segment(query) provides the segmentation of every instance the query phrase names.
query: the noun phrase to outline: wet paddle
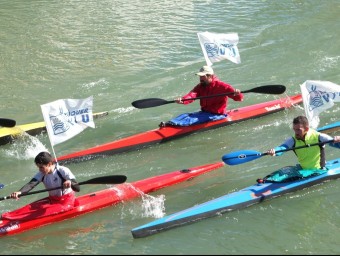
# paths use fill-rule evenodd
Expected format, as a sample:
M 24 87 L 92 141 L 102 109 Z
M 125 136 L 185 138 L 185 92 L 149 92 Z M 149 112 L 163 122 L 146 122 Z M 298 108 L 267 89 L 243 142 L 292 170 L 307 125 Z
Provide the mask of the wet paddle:
M 150 98 L 146 99 L 143 99 L 135 101 L 131 103 L 135 108 L 139 108 L 140 109 L 154 107 L 176 102 L 177 101 L 173 100 L 170 101 L 158 98 Z M 255 93 L 272 94 L 281 94 L 285 92 L 286 88 L 284 85 L 266 85 L 262 86 L 256 87 L 255 88 L 240 92 L 243 93 L 247 93 L 251 92 Z M 220 94 L 205 96 L 197 97 L 195 98 L 183 99 L 183 101 L 192 100 L 215 97 L 230 95 L 234 93 L 222 93 L 224 94 Z
M 80 185 L 89 184 L 120 184 L 125 182 L 127 178 L 125 175 L 112 175 L 110 176 L 106 176 L 94 178 L 86 181 L 81 182 L 77 183 Z M 51 191 L 52 190 L 60 189 L 63 187 L 57 187 L 53 188 L 40 190 L 35 191 L 26 193 L 19 195 L 19 197 L 35 194 L 43 192 Z M 0 201 L 11 198 L 11 196 L 6 196 L 4 197 L 0 197 Z
M 16 121 L 11 119 L 1 118 L 0 119 L 0 126 L 7 127 L 14 127 L 16 125 Z
M 0 189 L 2 189 L 5 185 L 4 184 L 0 184 Z
M 223 162 L 229 165 L 236 165 L 245 163 L 259 158 L 268 154 L 267 152 L 263 153 L 252 150 L 239 150 L 241 151 L 237 151 L 223 155 L 222 158 Z M 327 141 L 318 143 L 310 144 L 302 146 L 286 149 L 276 151 L 277 153 L 282 152 L 298 149 L 303 148 L 314 146 L 320 146 L 329 143 L 334 142 L 334 140 L 331 140 Z

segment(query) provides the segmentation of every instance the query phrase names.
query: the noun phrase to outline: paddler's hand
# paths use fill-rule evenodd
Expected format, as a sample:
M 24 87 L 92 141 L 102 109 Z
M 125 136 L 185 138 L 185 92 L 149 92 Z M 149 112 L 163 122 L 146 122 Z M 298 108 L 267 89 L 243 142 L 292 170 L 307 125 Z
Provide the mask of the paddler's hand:
M 71 186 L 71 180 L 67 180 L 63 183 L 63 187 L 66 188 L 70 188 Z
M 334 143 L 340 143 L 340 136 L 335 136 L 334 139 Z
M 11 194 L 11 198 L 18 200 L 19 199 L 19 195 L 21 195 L 21 192 L 14 192 Z
M 271 149 L 267 151 L 267 154 L 273 156 L 275 156 L 275 149 Z
M 240 94 L 242 92 L 238 89 L 235 89 L 234 94 L 234 96 L 236 96 Z
M 175 102 L 179 104 L 183 104 L 182 98 L 180 97 L 176 99 L 175 98 Z

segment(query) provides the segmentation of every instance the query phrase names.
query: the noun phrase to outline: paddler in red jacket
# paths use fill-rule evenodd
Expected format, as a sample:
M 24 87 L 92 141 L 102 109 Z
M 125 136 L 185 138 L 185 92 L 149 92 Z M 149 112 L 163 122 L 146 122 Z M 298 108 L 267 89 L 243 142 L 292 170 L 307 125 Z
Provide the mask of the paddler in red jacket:
M 177 117 L 172 119 L 166 123 L 162 122 L 159 127 L 162 127 L 168 125 L 189 126 L 192 125 L 226 118 L 227 114 L 228 98 L 231 98 L 235 101 L 243 101 L 243 95 L 239 89 L 235 89 L 230 85 L 218 79 L 213 70 L 210 66 L 203 66 L 196 75 L 199 76 L 200 83 L 195 86 L 189 93 L 182 97 L 176 99 L 176 102 L 180 104 L 189 104 L 195 101 L 193 100 L 183 100 L 186 99 L 220 94 L 231 93 L 229 95 L 212 97 L 200 99 L 200 103 L 201 111 L 190 113 L 186 113 L 182 114 Z
M 41 182 L 43 182 L 46 189 L 57 188 L 57 189 L 48 191 L 49 197 L 38 201 L 18 209 L 14 211 L 2 214 L 2 219 L 9 219 L 13 220 L 18 219 L 29 219 L 43 217 L 72 209 L 75 205 L 75 195 L 74 191 L 79 192 L 80 188 L 72 172 L 66 167 L 57 165 L 50 153 L 46 152 L 40 152 L 35 158 L 35 165 L 39 168 L 39 172 L 25 185 L 18 191 L 11 194 L 11 198 L 18 199 L 20 195 L 29 192 Z

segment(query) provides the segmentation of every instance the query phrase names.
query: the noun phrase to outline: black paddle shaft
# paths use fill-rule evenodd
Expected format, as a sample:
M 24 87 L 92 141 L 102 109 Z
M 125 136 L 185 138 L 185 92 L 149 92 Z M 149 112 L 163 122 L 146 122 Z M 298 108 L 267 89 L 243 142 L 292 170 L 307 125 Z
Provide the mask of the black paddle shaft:
M 124 175 L 112 175 L 110 176 L 106 176 L 94 178 L 86 181 L 81 182 L 77 183 L 80 185 L 89 184 L 119 184 L 124 183 L 127 179 L 128 178 Z M 20 197 L 35 194 L 43 192 L 45 192 L 64 188 L 61 186 L 59 187 L 58 187 L 47 189 L 39 190 L 31 192 L 24 193 L 18 196 Z M 0 197 L 0 201 L 11 198 L 11 196 Z
M 177 101 L 173 100 L 170 101 L 158 98 L 150 98 L 146 99 L 143 99 L 132 102 L 132 105 L 136 108 L 141 108 L 139 109 L 154 107 L 176 102 Z M 273 94 L 281 94 L 285 92 L 286 88 L 284 85 L 264 85 L 240 92 L 243 93 L 247 93 L 252 92 L 256 93 Z M 194 98 L 182 99 L 182 101 L 194 100 L 208 98 L 223 96 L 226 96 L 234 94 L 234 92 L 230 93 L 227 93 L 211 95 L 198 97 Z
M 281 94 L 285 92 L 286 88 L 285 86 L 281 85 L 264 85 L 266 86 L 262 86 L 258 87 L 243 91 L 240 93 L 247 93 L 251 92 L 256 93 L 275 94 Z M 235 93 L 233 92 L 231 93 L 225 93 L 213 95 L 204 96 L 193 98 L 186 99 L 182 99 L 182 101 L 191 100 L 192 100 L 215 97 L 231 95 Z M 173 102 L 175 101 L 170 101 Z
M 285 149 L 276 151 L 277 152 L 283 152 L 293 150 L 309 147 L 316 146 L 322 146 L 326 144 L 334 142 L 334 139 L 330 140 L 322 142 L 311 144 L 307 144 L 305 145 L 292 148 Z M 262 155 L 266 155 L 269 153 L 262 153 Z

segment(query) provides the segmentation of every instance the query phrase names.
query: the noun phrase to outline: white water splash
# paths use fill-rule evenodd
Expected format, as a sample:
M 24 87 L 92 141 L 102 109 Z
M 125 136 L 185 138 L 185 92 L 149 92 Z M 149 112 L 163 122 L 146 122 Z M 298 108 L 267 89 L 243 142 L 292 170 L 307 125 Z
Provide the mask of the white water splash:
M 160 218 L 164 216 L 165 216 L 165 208 L 164 204 L 165 200 L 165 195 L 152 196 L 148 194 L 143 193 L 141 190 L 137 189 L 131 185 L 132 188 L 139 193 L 141 197 L 141 201 L 137 202 L 134 202 L 130 208 L 129 207 L 129 211 L 131 215 L 141 217 L 139 216 L 146 217 Z
M 317 63 L 317 68 L 316 66 L 315 72 L 324 72 L 332 68 L 337 68 L 340 60 L 340 56 L 335 56 L 331 57 L 323 55 L 326 53 L 322 52 L 317 52 L 316 55 L 314 51 L 310 54 L 314 54 L 318 60 L 316 63 Z
M 14 143 L 12 143 L 10 149 L 6 150 L 5 149 L 5 154 L 10 157 L 13 157 L 17 159 L 22 159 L 26 160 L 34 158 L 39 153 L 43 151 L 49 151 L 39 140 L 37 137 L 31 136 L 30 135 L 26 133 L 22 133 L 21 135 L 16 138 Z
M 272 123 L 261 125 L 251 128 L 256 131 L 261 130 L 264 128 L 274 126 L 278 127 L 281 126 L 281 125 L 286 123 L 286 121 L 284 120 L 278 120 L 280 121 L 275 121 Z
M 90 90 L 91 89 L 95 87 L 101 87 L 105 89 L 108 88 L 109 84 L 110 83 L 103 78 L 102 78 L 97 81 L 87 83 L 82 85 L 82 87 Z
M 165 200 L 165 195 L 160 195 L 156 197 L 151 196 L 146 194 L 145 193 L 142 197 L 142 208 L 143 212 L 142 216 L 145 217 L 149 217 L 160 218 L 164 216 L 165 216 L 165 208 L 164 204 Z

